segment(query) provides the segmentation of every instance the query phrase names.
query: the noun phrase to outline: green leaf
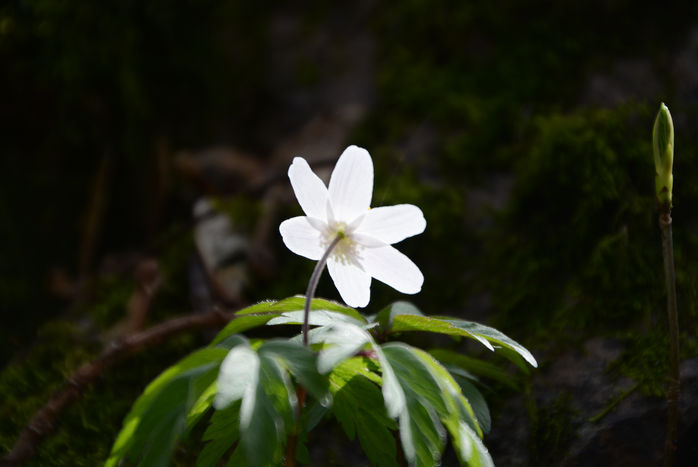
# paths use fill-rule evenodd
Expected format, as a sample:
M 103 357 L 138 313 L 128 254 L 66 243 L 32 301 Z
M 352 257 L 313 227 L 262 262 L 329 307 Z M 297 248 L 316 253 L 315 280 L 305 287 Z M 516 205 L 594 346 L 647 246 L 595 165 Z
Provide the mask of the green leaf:
M 424 316 L 424 314 L 415 306 L 409 302 L 403 301 L 399 301 L 390 305 L 379 312 L 377 316 L 377 320 L 384 332 L 390 332 L 395 316 L 404 315 L 409 315 Z
M 519 390 L 519 385 L 516 378 L 498 366 L 492 364 L 479 359 L 475 359 L 446 349 L 438 348 L 429 350 L 429 353 L 442 363 L 455 365 L 466 370 L 474 375 L 492 379 L 506 385 L 512 389 Z
M 391 332 L 416 331 L 432 332 L 450 335 L 467 337 L 478 341 L 491 350 L 495 350 L 493 344 L 513 351 L 522 357 L 533 367 L 537 367 L 537 362 L 531 353 L 525 348 L 512 339 L 493 328 L 469 321 L 446 317 L 432 317 L 408 315 L 399 315 L 394 318 Z M 511 357 L 510 353 L 503 352 L 504 357 Z M 512 360 L 516 363 L 516 359 Z
M 454 368 L 446 367 L 460 386 L 463 394 L 470 404 L 480 427 L 485 434 L 489 432 L 491 428 L 491 416 L 485 399 L 475 385 L 471 381 L 468 376 L 464 376 L 461 372 L 460 368 Z
M 213 405 L 219 409 L 241 400 L 239 415 L 240 443 L 248 464 L 253 467 L 275 465 L 281 458 L 287 432 L 295 423 L 297 399 L 287 371 L 289 368 L 302 378 L 314 392 L 323 395 L 321 383 L 311 377 L 308 368 L 312 368 L 312 372 L 317 373 L 311 351 L 293 344 L 270 341 L 262 344 L 256 351 L 246 342 L 230 350 L 220 368 L 217 383 L 217 393 Z
M 235 313 L 235 317 L 223 328 L 213 340 L 211 345 L 215 345 L 221 342 L 230 336 L 265 324 L 275 317 L 287 312 L 296 312 L 304 310 L 305 302 L 305 297 L 301 296 L 297 296 L 284 299 L 280 301 L 263 301 L 238 311 Z M 311 310 L 322 310 L 341 314 L 353 319 L 357 322 L 366 323 L 366 319 L 362 315 L 352 308 L 328 300 L 320 299 L 313 299 L 311 306 Z
M 264 325 L 272 318 L 281 312 L 258 315 L 247 315 L 235 316 L 216 336 L 213 340 L 210 345 L 213 346 L 217 345 L 233 335 L 240 333 L 252 328 Z
M 334 323 L 333 325 L 316 328 L 309 337 L 310 343 L 323 343 L 327 345 L 320 353 L 318 359 L 318 368 L 321 373 L 327 373 L 339 363 L 353 356 L 363 347 L 372 341 L 370 334 L 364 328 L 348 323 Z
M 410 465 L 424 467 L 437 465 L 443 451 L 445 440 L 445 431 L 433 409 L 423 404 L 412 390 L 406 389 L 406 408 L 399 418 L 400 437 L 406 459 Z
M 288 380 L 284 371 L 273 358 L 260 354 L 259 378 L 253 398 L 245 398 L 242 403 L 240 420 L 241 440 L 249 466 L 256 467 L 278 465 L 282 455 L 287 432 L 294 422 L 296 401 L 295 393 Z M 243 411 L 248 403 L 249 417 L 246 417 Z
M 231 349 L 221 364 L 217 380 L 217 392 L 213 404 L 217 410 L 223 409 L 233 402 L 242 399 L 248 400 L 247 405 L 243 404 L 241 411 L 241 419 L 249 416 L 249 405 L 255 394 L 255 389 L 258 384 L 260 362 L 257 353 L 249 347 L 247 342 Z
M 336 322 L 349 322 L 358 326 L 364 325 L 364 322 L 346 314 L 325 310 L 311 310 L 309 317 L 309 325 L 316 326 L 324 326 L 332 324 Z M 297 310 L 299 311 L 284 312 L 270 320 L 266 325 L 277 325 L 292 324 L 299 325 L 303 324 L 304 314 L 304 310 Z
M 213 381 L 201 394 L 191 409 L 187 417 L 186 425 L 188 431 L 194 426 L 212 405 L 217 391 L 216 381 Z M 218 343 L 215 347 L 229 350 L 233 347 L 248 341 L 243 336 L 237 335 L 233 335 Z
M 385 412 L 383 399 L 379 388 L 375 383 L 380 381 L 379 377 L 367 367 L 368 359 L 360 357 L 354 357 L 335 367 L 330 375 L 330 388 L 335 400 L 331 409 L 333 414 L 340 424 L 350 440 L 354 439 L 357 433 L 361 445 L 365 453 L 373 465 L 380 467 L 391 467 L 396 465 L 396 446 L 392 431 L 397 427 L 394 421 Z
M 317 365 L 317 356 L 312 350 L 300 344 L 291 341 L 278 339 L 265 342 L 259 349 L 257 353 L 272 356 L 283 365 L 310 394 L 324 406 L 329 406 L 332 402 L 331 396 L 329 390 L 329 385 L 328 378 L 318 372 Z
M 318 360 L 318 365 L 321 372 L 328 371 L 340 362 L 353 355 L 365 345 L 369 344 L 381 364 L 382 372 L 382 391 L 389 416 L 395 418 L 403 410 L 405 403 L 404 393 L 400 388 L 390 365 L 383 365 L 385 359 L 381 347 L 377 346 L 370 334 L 363 328 L 350 323 L 336 323 L 329 326 L 316 328 L 309 336 L 312 343 L 324 342 L 329 345 L 321 351 Z
M 427 353 L 402 343 L 393 342 L 382 346 L 386 361 L 385 365 L 391 365 L 407 401 L 405 408 L 399 415 L 400 434 L 407 461 L 415 465 L 432 465 L 437 462 L 443 449 L 445 434 L 444 425 L 451 434 L 456 450 L 462 462 L 491 462 L 489 454 L 483 444 L 473 442 L 471 434 L 479 441 L 482 432 L 472 407 L 463 394 L 460 387 L 446 369 Z
M 206 442 L 202 450 L 197 459 L 197 467 L 214 467 L 218 462 L 233 445 L 239 437 L 239 419 L 240 401 L 236 401 L 224 409 L 215 411 L 211 417 L 209 425 L 204 433 L 202 440 Z
M 304 310 L 306 298 L 303 296 L 294 296 L 275 302 L 272 301 L 262 302 L 237 312 L 236 315 L 251 314 L 266 312 L 269 313 L 278 313 Z M 358 312 L 354 309 L 329 300 L 314 298 L 311 303 L 311 310 L 324 310 L 336 312 L 349 316 L 363 323 L 366 323 L 365 318 Z
M 484 444 L 481 440 L 466 423 L 461 422 L 454 426 L 448 426 L 454 439 L 454 445 L 459 458 L 461 462 L 466 464 L 471 467 L 494 467 L 494 464 L 488 451 Z
M 227 352 L 221 348 L 205 348 L 186 357 L 165 371 L 151 383 L 133 405 L 114 444 L 109 459 L 105 462 L 105 466 L 116 466 L 122 461 L 134 464 L 150 466 L 169 465 L 171 453 L 178 440 L 187 428 L 188 415 L 201 396 L 211 385 L 215 379 L 219 367 Z
M 414 348 L 402 343 L 390 343 L 383 346 L 384 351 L 395 371 L 403 387 L 409 386 L 425 403 L 432 407 L 444 422 L 452 418 L 455 422 L 465 421 L 482 437 L 482 430 L 468 401 L 463 395 L 459 385 L 447 370 L 431 356 L 420 349 Z

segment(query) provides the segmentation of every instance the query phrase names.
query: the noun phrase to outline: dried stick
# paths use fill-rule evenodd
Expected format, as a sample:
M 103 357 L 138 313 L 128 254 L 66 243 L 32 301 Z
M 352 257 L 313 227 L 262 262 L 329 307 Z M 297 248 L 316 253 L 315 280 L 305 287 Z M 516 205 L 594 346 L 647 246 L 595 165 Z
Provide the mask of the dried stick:
M 66 407 L 79 398 L 88 385 L 94 381 L 107 369 L 124 358 L 144 348 L 149 347 L 165 338 L 180 332 L 201 328 L 222 326 L 233 318 L 233 313 L 215 311 L 204 314 L 183 316 L 171 319 L 141 332 L 131 334 L 110 343 L 96 359 L 80 367 L 66 382 L 63 388 L 54 393 L 43 407 L 37 411 L 29 423 L 22 431 L 11 451 L 0 462 L 1 467 L 17 466 L 31 458 L 40 442 L 54 430 L 56 420 Z

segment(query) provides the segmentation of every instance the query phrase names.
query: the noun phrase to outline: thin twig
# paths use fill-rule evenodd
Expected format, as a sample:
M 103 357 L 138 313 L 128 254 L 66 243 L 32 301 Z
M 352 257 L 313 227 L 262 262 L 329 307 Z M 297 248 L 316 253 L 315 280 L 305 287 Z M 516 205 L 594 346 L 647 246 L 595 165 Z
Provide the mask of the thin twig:
M 31 458 L 40 442 L 54 430 L 56 420 L 67 406 L 79 399 L 86 387 L 95 380 L 107 369 L 124 358 L 138 351 L 148 347 L 176 333 L 200 328 L 221 326 L 233 319 L 233 313 L 217 311 L 210 313 L 173 318 L 144 331 L 128 335 L 109 344 L 97 359 L 83 365 L 68 379 L 63 387 L 52 395 L 47 403 L 37 411 L 29 423 L 22 431 L 11 451 L 0 462 L 1 467 L 17 466 Z
M 672 222 L 670 205 L 664 205 L 661 210 L 659 218 L 659 223 L 662 233 L 662 241 L 667 297 L 667 305 L 670 345 L 670 371 L 667 395 L 668 412 L 667 417 L 667 430 L 665 442 L 664 466 L 673 466 L 677 444 L 678 404 L 680 389 L 679 346 L 679 334 L 674 261 L 672 233 Z

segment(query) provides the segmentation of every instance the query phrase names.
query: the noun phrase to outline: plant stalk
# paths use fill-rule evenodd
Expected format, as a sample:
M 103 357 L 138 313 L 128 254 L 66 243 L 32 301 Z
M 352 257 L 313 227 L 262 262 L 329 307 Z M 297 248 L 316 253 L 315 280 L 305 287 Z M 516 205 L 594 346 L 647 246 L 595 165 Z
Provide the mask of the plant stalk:
M 309 316 L 312 302 L 320 277 L 329 257 L 329 256 L 340 240 L 345 237 L 341 232 L 330 244 L 316 265 L 310 279 L 306 293 L 306 298 L 304 310 L 304 318 L 302 327 L 303 345 L 307 347 L 309 344 L 308 334 L 309 330 Z M 296 447 L 300 426 L 296 426 L 296 431 L 290 434 L 288 438 L 284 466 L 287 467 L 295 467 L 295 463 Z M 306 390 L 299 384 L 297 390 L 298 401 L 297 412 L 297 423 L 300 424 L 302 412 L 306 396 Z
M 664 466 L 673 466 L 675 461 L 675 453 L 677 445 L 678 404 L 680 389 L 679 348 L 679 335 L 674 258 L 673 250 L 672 227 L 671 209 L 669 205 L 664 205 L 661 209 L 659 220 L 662 236 L 662 243 L 667 296 L 667 307 L 670 344 L 670 372 L 668 384 L 667 399 L 668 410 L 667 415 L 667 430 L 665 442 Z
M 308 343 L 309 315 L 313 298 L 321 275 L 329 256 L 340 240 L 344 238 L 344 235 L 340 233 L 330 244 L 321 258 L 316 265 L 310 279 L 306 293 L 306 299 L 304 311 L 304 317 L 302 330 L 303 338 L 303 345 L 307 347 Z

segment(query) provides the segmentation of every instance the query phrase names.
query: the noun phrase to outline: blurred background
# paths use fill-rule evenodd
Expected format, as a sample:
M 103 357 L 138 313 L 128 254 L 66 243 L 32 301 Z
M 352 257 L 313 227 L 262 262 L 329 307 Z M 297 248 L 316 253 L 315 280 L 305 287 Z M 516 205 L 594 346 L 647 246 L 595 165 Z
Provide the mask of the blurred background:
M 397 299 L 409 299 L 428 314 L 449 314 L 493 325 L 532 350 L 541 364 L 539 370 L 488 380 L 485 394 L 493 414 L 493 430 L 485 440 L 497 465 L 657 465 L 663 449 L 668 348 L 661 247 L 653 189 L 651 128 L 660 101 L 671 108 L 676 131 L 674 226 L 683 362 L 679 462 L 690 466 L 698 457 L 698 362 L 697 355 L 698 195 L 698 5 L 693 1 L 657 2 L 635 0 L 475 1 L 327 2 L 156 1 L 10 0 L 0 7 L 0 454 L 8 451 L 31 416 L 79 365 L 97 356 L 107 342 L 175 316 L 240 307 L 266 298 L 277 299 L 304 292 L 314 264 L 285 250 L 277 230 L 281 220 L 300 214 L 285 173 L 293 156 L 301 155 L 325 177 L 347 144 L 363 145 L 372 154 L 376 170 L 373 206 L 412 202 L 424 209 L 427 232 L 397 245 L 422 268 L 426 279 L 422 293 L 407 298 L 374 280 L 369 315 Z M 96 465 L 105 459 L 126 412 L 147 383 L 177 359 L 205 343 L 210 334 L 194 332 L 169 339 L 113 367 L 61 416 L 53 434 L 40 446 L 30 465 Z M 313 455 L 317 465 L 365 465 L 338 429 Z M 340 299 L 326 276 L 317 293 L 330 299 Z M 178 462 L 187 465 L 189 445 L 183 444 Z M 479 357 L 480 348 L 451 344 Z

